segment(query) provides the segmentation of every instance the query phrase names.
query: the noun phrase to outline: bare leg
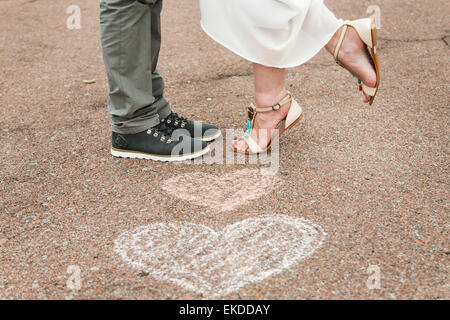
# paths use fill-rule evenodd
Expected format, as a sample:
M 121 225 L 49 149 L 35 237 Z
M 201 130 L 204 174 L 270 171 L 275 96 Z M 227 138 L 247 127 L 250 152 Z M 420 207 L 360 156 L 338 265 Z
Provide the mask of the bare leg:
M 354 27 L 349 27 L 346 34 L 338 56 L 339 61 L 345 66 L 345 68 L 359 78 L 362 82 L 370 87 L 374 87 L 376 84 L 376 73 L 370 61 L 370 57 L 367 54 L 366 46 L 360 38 Z M 327 51 L 333 54 L 341 32 L 340 28 L 325 47 Z M 364 93 L 364 102 L 369 102 L 370 97 Z
M 275 105 L 283 99 L 287 95 L 287 91 L 285 85 L 286 69 L 283 69 L 268 67 L 258 64 L 253 64 L 254 76 L 254 92 L 255 106 L 258 108 L 267 107 Z M 264 149 L 269 144 L 273 129 L 277 126 L 279 122 L 285 118 L 290 108 L 290 102 L 281 107 L 279 110 L 266 112 L 257 114 L 255 120 L 253 129 L 251 134 L 255 141 Z M 233 141 L 233 146 L 242 151 L 248 150 L 248 147 L 242 139 Z M 268 129 L 264 132 L 257 129 Z
M 376 74 L 374 69 L 367 54 L 366 47 L 353 27 L 349 27 L 339 53 L 338 59 L 346 68 L 370 87 L 376 86 Z M 264 66 L 259 64 L 253 64 L 255 92 L 255 107 L 268 107 L 276 104 L 286 96 L 285 82 L 286 70 Z M 277 126 L 279 122 L 285 118 L 290 108 L 290 103 L 286 103 L 279 110 L 267 112 L 257 114 L 254 124 L 254 129 L 268 129 L 260 135 L 257 135 L 263 131 L 257 130 L 252 130 L 252 138 L 264 149 L 270 141 L 273 129 Z M 340 28 L 325 47 L 332 55 L 340 34 Z M 243 139 L 239 139 L 232 142 L 234 147 L 241 151 L 247 151 L 248 147 Z M 364 102 L 368 102 L 371 98 L 364 93 Z

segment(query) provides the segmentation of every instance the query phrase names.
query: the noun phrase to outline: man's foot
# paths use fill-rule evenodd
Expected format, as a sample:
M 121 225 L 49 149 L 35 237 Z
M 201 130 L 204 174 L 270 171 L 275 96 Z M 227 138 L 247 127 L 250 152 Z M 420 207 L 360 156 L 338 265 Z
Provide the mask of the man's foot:
M 258 144 L 263 150 L 267 147 L 271 140 L 275 129 L 282 120 L 286 118 L 292 102 L 287 103 L 282 105 L 280 109 L 256 114 L 255 120 L 250 135 Z M 266 98 L 264 104 L 256 104 L 256 107 L 266 107 L 269 105 L 274 105 L 286 95 L 287 91 L 283 91 L 277 96 Z M 249 151 L 249 147 L 242 137 L 232 141 L 232 146 L 240 152 L 245 152 Z
M 169 116 L 160 121 L 171 128 L 171 129 L 180 131 L 175 133 L 176 134 L 186 135 L 192 138 L 208 142 L 216 139 L 221 136 L 221 131 L 216 126 L 199 122 L 187 120 L 186 118 L 180 116 L 176 113 L 172 112 Z
M 376 86 L 377 78 L 376 73 L 366 46 L 359 36 L 357 32 L 353 27 L 349 26 L 345 35 L 338 57 L 339 62 L 350 72 L 362 81 L 366 85 L 372 88 Z M 342 27 L 340 28 L 326 46 L 326 48 L 332 55 L 336 46 L 340 36 Z M 369 102 L 371 97 L 364 93 L 364 102 Z
M 160 161 L 182 161 L 199 157 L 209 152 L 210 149 L 204 141 L 192 139 L 187 136 L 183 136 L 178 139 L 171 138 L 173 130 L 162 123 L 150 129 L 136 134 L 121 134 L 114 132 L 112 134 L 112 143 L 111 154 L 116 157 L 146 159 Z

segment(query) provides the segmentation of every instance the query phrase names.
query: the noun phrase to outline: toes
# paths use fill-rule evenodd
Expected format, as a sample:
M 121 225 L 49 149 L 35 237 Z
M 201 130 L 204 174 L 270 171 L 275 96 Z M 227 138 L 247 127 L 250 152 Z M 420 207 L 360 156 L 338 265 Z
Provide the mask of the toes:
M 364 97 L 363 100 L 364 103 L 368 103 L 370 100 L 372 98 L 363 91 L 362 92 Z
M 363 102 L 368 103 L 370 101 L 371 97 L 364 92 L 362 86 L 362 82 L 358 77 L 358 85 L 359 91 L 361 91 L 364 96 Z M 377 84 L 372 85 L 374 86 Z M 368 86 L 370 86 L 369 84 Z
M 247 151 L 248 146 L 247 145 L 244 140 L 240 139 L 241 140 L 233 140 L 232 143 L 233 147 L 238 150 L 243 152 Z
M 365 93 L 365 92 L 361 90 L 362 93 L 364 97 L 363 102 L 367 103 L 368 102 L 369 102 L 371 97 Z

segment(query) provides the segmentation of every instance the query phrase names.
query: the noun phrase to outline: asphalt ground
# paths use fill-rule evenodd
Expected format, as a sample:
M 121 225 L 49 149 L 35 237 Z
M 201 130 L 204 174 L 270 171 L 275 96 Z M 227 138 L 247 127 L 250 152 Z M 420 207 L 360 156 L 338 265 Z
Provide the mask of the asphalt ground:
M 303 66 L 289 70 L 288 86 L 305 111 L 305 120 L 279 142 L 279 166 L 274 176 L 260 170 L 268 165 L 245 163 L 164 163 L 110 157 L 110 119 L 106 109 L 108 91 L 99 38 L 99 1 L 77 0 L 0 0 L 0 184 L 0 299 L 449 299 L 448 273 L 449 169 L 449 75 L 450 8 L 447 0 L 327 1 L 330 8 L 341 18 L 364 17 L 370 4 L 380 6 L 379 52 L 382 66 L 382 86 L 373 107 L 363 105 L 354 79 L 324 51 Z M 252 65 L 210 40 L 199 27 L 200 15 L 197 0 L 164 1 L 162 47 L 159 68 L 167 83 L 166 95 L 175 111 L 186 117 L 218 124 L 223 130 L 245 128 L 246 107 L 252 100 Z M 72 4 L 81 7 L 81 29 L 68 30 L 66 9 Z M 95 84 L 82 82 L 94 78 Z M 216 144 L 227 145 L 225 138 Z

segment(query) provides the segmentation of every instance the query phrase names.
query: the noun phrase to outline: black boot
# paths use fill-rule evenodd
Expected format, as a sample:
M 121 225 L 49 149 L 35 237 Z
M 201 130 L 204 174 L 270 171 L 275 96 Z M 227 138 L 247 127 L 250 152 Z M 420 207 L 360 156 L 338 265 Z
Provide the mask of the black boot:
M 160 122 L 160 124 L 146 131 L 134 134 L 123 134 L 112 132 L 112 143 L 111 154 L 116 157 L 144 159 L 162 161 L 180 161 L 197 158 L 211 151 L 205 142 L 193 139 L 187 136 L 183 136 L 172 138 L 173 129 Z
M 192 138 L 197 139 L 208 142 L 216 139 L 221 136 L 221 131 L 216 126 L 199 122 L 187 120 L 186 118 L 180 116 L 176 113 L 172 113 L 160 122 L 170 126 L 173 130 L 177 130 L 181 135 L 186 135 Z

